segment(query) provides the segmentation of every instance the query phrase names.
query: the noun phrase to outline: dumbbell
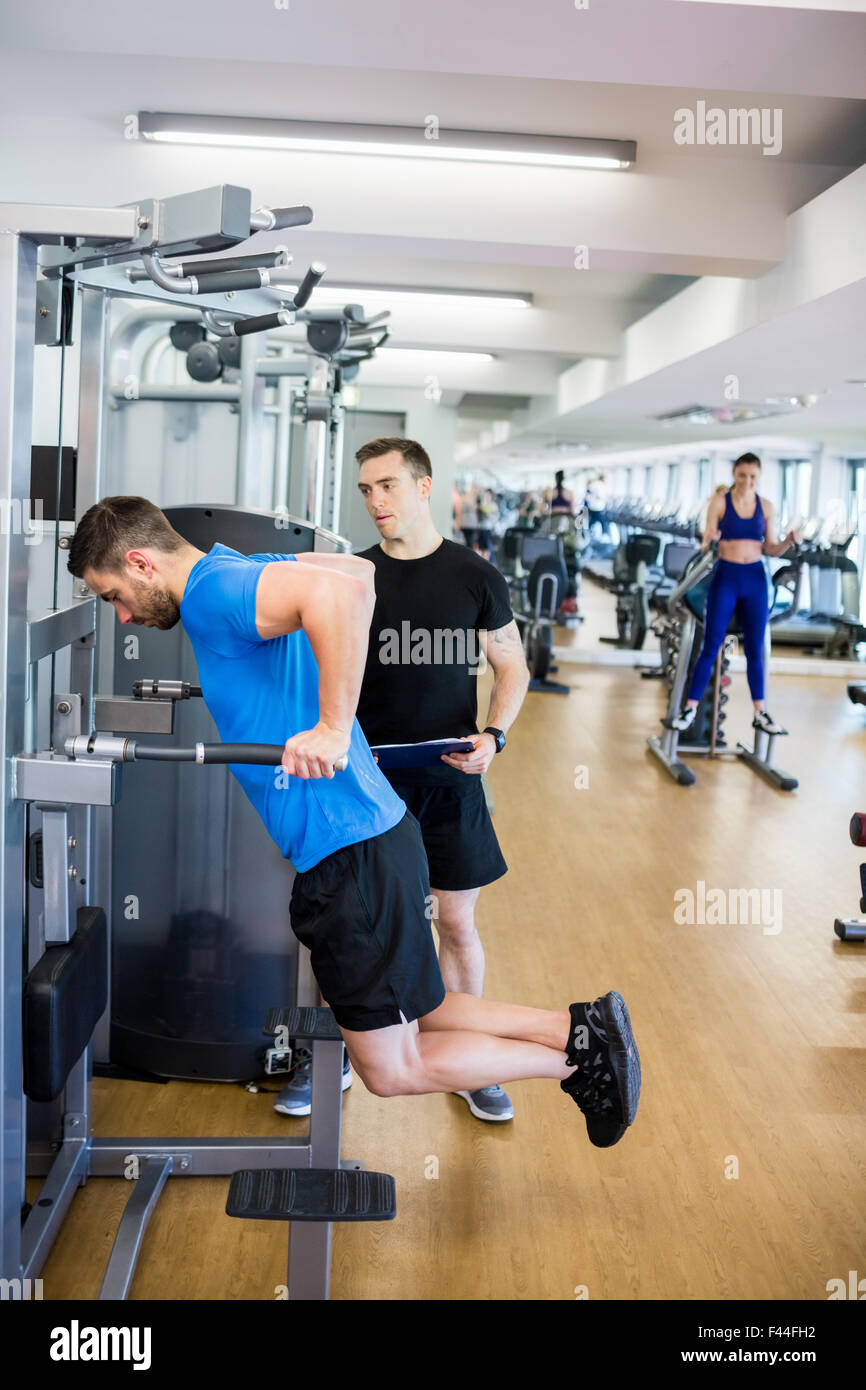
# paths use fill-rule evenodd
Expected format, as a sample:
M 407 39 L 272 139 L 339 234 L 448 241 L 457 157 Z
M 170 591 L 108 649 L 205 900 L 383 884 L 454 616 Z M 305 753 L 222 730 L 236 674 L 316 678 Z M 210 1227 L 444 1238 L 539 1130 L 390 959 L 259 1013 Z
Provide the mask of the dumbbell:
M 849 825 L 849 832 L 850 838 L 853 844 L 859 846 L 866 846 L 866 813 L 854 813 L 851 818 Z

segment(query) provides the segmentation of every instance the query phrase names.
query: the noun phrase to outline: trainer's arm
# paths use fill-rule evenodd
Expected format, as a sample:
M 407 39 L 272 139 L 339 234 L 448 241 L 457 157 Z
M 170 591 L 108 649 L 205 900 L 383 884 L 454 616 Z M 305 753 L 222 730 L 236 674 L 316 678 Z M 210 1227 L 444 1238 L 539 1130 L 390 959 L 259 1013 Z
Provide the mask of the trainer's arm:
M 494 679 L 486 724 L 507 732 L 516 719 L 528 689 L 530 677 L 522 641 L 516 622 L 512 620 L 509 624 L 498 630 L 481 634 L 481 643 L 494 674 Z
M 357 574 L 345 574 L 327 567 L 277 561 L 263 567 L 256 593 L 256 628 L 261 638 L 270 639 L 303 629 L 309 640 L 319 670 L 319 721 L 314 729 L 299 733 L 287 741 L 282 766 L 288 774 L 303 777 L 332 776 L 335 763 L 347 753 L 366 660 L 370 622 L 375 601 L 373 564 L 359 560 Z
M 503 628 L 479 634 L 481 645 L 495 674 L 486 724 L 506 733 L 517 717 L 527 691 L 530 677 L 521 640 L 516 622 L 512 621 Z M 486 771 L 496 751 L 496 744 L 492 734 L 472 735 L 474 753 L 444 755 L 442 761 L 467 773 L 481 774 Z

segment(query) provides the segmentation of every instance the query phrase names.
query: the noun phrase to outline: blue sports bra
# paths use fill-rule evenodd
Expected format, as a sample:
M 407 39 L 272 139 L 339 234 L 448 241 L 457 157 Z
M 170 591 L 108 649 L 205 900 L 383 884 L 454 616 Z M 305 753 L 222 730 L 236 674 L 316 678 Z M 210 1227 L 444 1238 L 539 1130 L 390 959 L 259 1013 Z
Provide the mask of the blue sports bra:
M 720 522 L 719 528 L 721 539 L 726 541 L 741 540 L 754 540 L 763 542 L 766 532 L 766 523 L 760 499 L 756 495 L 756 505 L 754 514 L 749 518 L 743 518 L 736 511 L 732 502 L 732 495 L 730 491 L 726 494 L 725 510 Z

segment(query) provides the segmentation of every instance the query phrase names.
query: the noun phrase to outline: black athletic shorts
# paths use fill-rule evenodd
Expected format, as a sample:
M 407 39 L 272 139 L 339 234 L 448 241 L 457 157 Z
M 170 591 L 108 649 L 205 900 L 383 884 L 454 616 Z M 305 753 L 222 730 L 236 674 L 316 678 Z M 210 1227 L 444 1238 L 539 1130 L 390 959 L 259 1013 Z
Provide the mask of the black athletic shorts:
M 394 790 L 405 802 L 420 826 L 427 855 L 430 882 L 434 889 L 457 891 L 482 887 L 502 877 L 507 871 L 507 865 L 501 852 L 486 803 L 480 775 L 461 774 L 461 782 L 456 784 L 416 784 L 401 780 L 396 773 L 385 774 Z
M 424 846 L 417 820 L 409 813 L 391 830 L 336 851 L 305 872 L 296 874 L 291 900 L 291 925 L 297 937 L 310 950 L 312 968 L 324 1000 L 329 1004 L 339 1025 L 350 1030 L 367 1031 L 421 1018 L 440 1006 L 446 996 L 430 926 L 433 912 Z

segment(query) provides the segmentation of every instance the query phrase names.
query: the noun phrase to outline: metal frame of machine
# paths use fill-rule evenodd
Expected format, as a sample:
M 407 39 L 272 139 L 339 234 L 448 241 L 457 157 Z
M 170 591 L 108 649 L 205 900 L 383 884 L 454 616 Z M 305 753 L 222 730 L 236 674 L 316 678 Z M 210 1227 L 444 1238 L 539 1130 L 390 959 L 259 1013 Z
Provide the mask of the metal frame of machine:
M 81 339 L 76 520 L 102 495 L 106 410 L 109 400 L 109 297 L 135 295 L 180 309 L 179 318 L 207 310 L 221 331 L 243 337 L 240 395 L 252 403 L 265 381 L 249 335 L 294 323 L 324 269 L 313 266 L 300 284 L 269 255 L 255 252 L 221 263 L 212 253 L 247 243 L 255 231 L 303 224 L 313 216 L 307 208 L 252 210 L 250 191 L 227 185 L 120 208 L 5 205 L 0 208 L 0 496 L 7 499 L 0 537 L 0 664 L 5 698 L 0 734 L 5 779 L 0 811 L 0 858 L 2 1021 L 0 1053 L 4 1085 L 4 1123 L 0 1131 L 0 1168 L 3 1190 L 0 1275 L 13 1281 L 38 1275 L 79 1185 L 94 1176 L 127 1176 L 134 1155 L 139 1173 L 118 1232 L 100 1297 L 126 1298 L 147 1222 L 167 1177 L 294 1169 L 356 1170 L 363 1165 L 340 1158 L 342 1040 L 315 1018 L 305 1024 L 313 1051 L 313 1102 L 309 1135 L 277 1139 L 93 1137 L 90 1132 L 91 1039 L 72 1066 L 56 1102 L 34 1102 L 25 1095 L 21 997 L 27 973 L 51 946 L 71 943 L 82 908 L 109 900 L 111 808 L 121 795 L 120 762 L 111 756 L 75 760 L 62 753 L 66 740 L 95 731 L 97 714 L 111 727 L 112 700 L 96 694 L 102 655 L 96 600 L 79 581 L 68 604 L 28 614 L 28 557 L 24 527 L 13 522 L 30 507 L 34 346 L 67 344 L 73 313 Z M 320 518 L 339 507 L 339 460 L 331 401 L 309 412 L 308 504 L 315 548 L 339 548 L 339 540 L 321 529 Z M 331 1221 L 314 1214 L 292 1229 L 288 1265 L 289 1298 L 326 1298 L 329 1288 Z M 28 806 L 41 811 L 42 920 L 28 920 Z M 39 689 L 36 666 L 43 657 L 67 660 L 69 690 Z M 254 411 L 241 447 L 239 504 L 255 484 Z M 334 353 L 310 377 L 308 402 L 321 384 L 327 398 Z M 25 1178 L 44 1177 L 38 1200 L 25 1205 Z M 174 726 L 172 698 L 160 714 L 162 733 Z M 43 522 L 46 534 L 62 545 L 59 529 Z M 189 255 L 206 259 L 170 264 L 163 259 Z M 145 269 L 133 278 L 123 271 L 133 261 Z M 48 747 L 39 747 L 39 731 L 48 722 Z

